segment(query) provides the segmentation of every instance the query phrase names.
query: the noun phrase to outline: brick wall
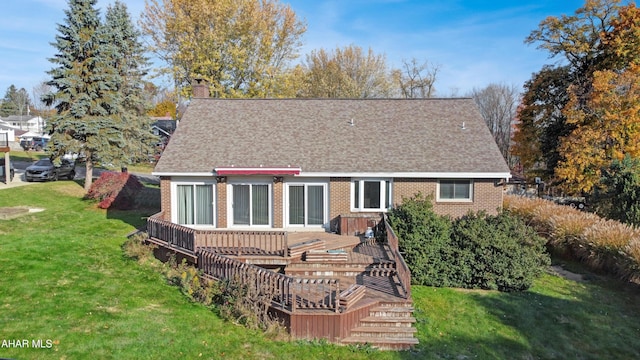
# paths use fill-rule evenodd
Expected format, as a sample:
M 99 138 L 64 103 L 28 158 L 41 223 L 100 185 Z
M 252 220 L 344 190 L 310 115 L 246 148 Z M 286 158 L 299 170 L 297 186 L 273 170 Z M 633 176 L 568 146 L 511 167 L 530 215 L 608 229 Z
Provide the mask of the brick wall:
M 470 210 L 475 212 L 483 210 L 490 214 L 496 214 L 498 209 L 502 207 L 503 195 L 502 187 L 494 185 L 493 179 L 475 179 L 473 190 L 473 202 L 436 202 L 437 179 L 394 179 L 393 200 L 394 205 L 399 205 L 402 201 L 402 197 L 411 197 L 420 192 L 425 196 L 432 195 L 434 204 L 434 211 L 439 214 L 459 217 L 464 215 Z
M 434 211 L 439 214 L 446 214 L 459 217 L 465 214 L 470 210 L 475 211 L 483 210 L 490 214 L 495 214 L 502 205 L 503 197 L 502 186 L 495 186 L 493 180 L 474 180 L 473 202 L 469 203 L 435 202 L 437 180 L 413 179 L 393 179 L 393 202 L 395 206 L 402 202 L 402 197 L 411 197 L 420 192 L 425 195 L 434 195 Z M 352 214 L 350 207 L 350 178 L 331 178 L 329 186 L 329 217 L 333 228 L 338 216 L 342 214 Z M 216 183 L 217 227 L 224 228 L 228 227 L 227 210 L 227 182 Z M 283 227 L 283 192 L 284 186 L 282 182 L 275 182 L 273 186 L 273 226 L 277 228 Z M 161 201 L 161 209 L 164 213 L 164 220 L 171 220 L 171 177 L 161 177 L 160 181 Z
M 164 214 L 163 215 L 163 220 L 171 221 L 171 177 L 161 177 L 160 180 L 161 205 L 161 210 Z
M 216 197 L 217 195 L 216 202 L 217 206 L 216 208 L 217 222 L 216 224 L 218 228 L 226 228 L 228 220 L 227 217 L 227 185 L 226 181 L 221 181 L 216 184 Z
M 330 209 L 329 218 L 332 222 L 341 214 L 346 214 L 350 213 L 350 186 L 351 178 L 330 178 L 329 191 L 329 195 Z
M 273 196 L 272 200 L 273 206 L 273 228 L 282 228 L 284 225 L 283 220 L 283 216 L 284 211 L 283 206 L 283 190 L 284 186 L 282 180 L 274 181 L 273 186 Z

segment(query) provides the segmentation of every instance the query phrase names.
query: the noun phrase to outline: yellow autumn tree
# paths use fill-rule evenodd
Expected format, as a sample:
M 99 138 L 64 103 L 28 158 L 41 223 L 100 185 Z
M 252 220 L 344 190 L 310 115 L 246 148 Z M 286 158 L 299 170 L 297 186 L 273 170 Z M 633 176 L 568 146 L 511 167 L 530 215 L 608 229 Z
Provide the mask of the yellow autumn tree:
M 559 150 L 563 159 L 556 170 L 556 175 L 565 182 L 566 189 L 573 192 L 590 191 L 599 185 L 603 168 L 608 167 L 613 159 L 622 160 L 626 154 L 634 158 L 640 156 L 640 66 L 631 63 L 623 72 L 610 70 L 594 72 L 592 92 L 586 108 L 577 106 L 577 96 L 572 96 L 564 111 L 568 123 L 577 126 L 569 135 L 563 138 Z
M 298 56 L 297 52 L 301 44 L 300 39 L 307 26 L 297 18 L 290 6 L 281 4 L 276 0 L 146 0 L 145 9 L 141 17 L 140 24 L 143 31 L 152 41 L 152 49 L 167 65 L 162 72 L 171 75 L 183 95 L 190 93 L 193 79 L 198 78 L 209 82 L 212 97 L 278 97 L 283 82 L 289 82 L 288 63 Z
M 592 85 L 585 104 L 580 103 L 577 92 L 570 88 L 570 100 L 563 110 L 567 123 L 574 127 L 573 131 L 561 140 L 559 152 L 563 159 L 556 169 L 556 176 L 565 182 L 566 189 L 574 192 L 589 191 L 600 186 L 603 169 L 609 166 L 613 160 L 621 160 L 627 155 L 633 158 L 640 156 L 640 51 L 637 46 L 640 42 L 640 11 L 633 3 L 619 8 L 617 15 L 611 22 L 611 31 L 601 33 L 602 43 L 602 64 L 608 70 L 594 71 Z

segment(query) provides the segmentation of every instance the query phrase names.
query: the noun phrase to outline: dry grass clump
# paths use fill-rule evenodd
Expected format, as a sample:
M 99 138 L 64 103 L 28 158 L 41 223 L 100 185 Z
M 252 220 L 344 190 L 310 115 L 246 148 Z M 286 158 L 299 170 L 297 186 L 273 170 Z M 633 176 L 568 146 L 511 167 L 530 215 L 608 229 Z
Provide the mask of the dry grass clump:
M 542 235 L 547 238 L 547 246 L 556 254 L 571 257 L 584 263 L 594 270 L 613 274 L 621 279 L 640 283 L 640 229 L 612 220 L 603 219 L 592 213 L 585 212 L 566 206 L 558 205 L 550 201 L 542 199 L 534 199 L 510 195 L 505 197 L 504 208 L 508 211 L 524 219 Z

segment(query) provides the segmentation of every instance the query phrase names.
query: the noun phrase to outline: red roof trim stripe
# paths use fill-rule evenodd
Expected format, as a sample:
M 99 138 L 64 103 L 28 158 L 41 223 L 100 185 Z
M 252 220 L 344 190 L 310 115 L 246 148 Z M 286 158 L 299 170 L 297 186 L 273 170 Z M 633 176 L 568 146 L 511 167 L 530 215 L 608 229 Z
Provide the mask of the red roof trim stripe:
M 301 169 L 299 168 L 216 168 L 215 170 L 217 175 L 221 176 L 236 175 L 296 175 L 300 175 Z

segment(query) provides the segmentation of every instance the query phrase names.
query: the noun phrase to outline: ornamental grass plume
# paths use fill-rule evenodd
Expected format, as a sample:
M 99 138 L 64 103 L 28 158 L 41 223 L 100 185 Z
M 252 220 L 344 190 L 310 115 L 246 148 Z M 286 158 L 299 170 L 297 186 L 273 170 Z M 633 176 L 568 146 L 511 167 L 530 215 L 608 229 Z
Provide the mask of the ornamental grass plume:
M 573 258 L 585 264 L 593 270 L 609 273 L 623 280 L 640 283 L 640 229 L 634 226 L 621 223 L 614 220 L 600 218 L 595 214 L 578 210 L 567 206 L 559 205 L 547 200 L 529 198 L 510 195 L 505 196 L 504 208 L 513 214 L 521 217 L 534 227 L 539 234 L 547 239 L 547 247 L 556 254 Z

